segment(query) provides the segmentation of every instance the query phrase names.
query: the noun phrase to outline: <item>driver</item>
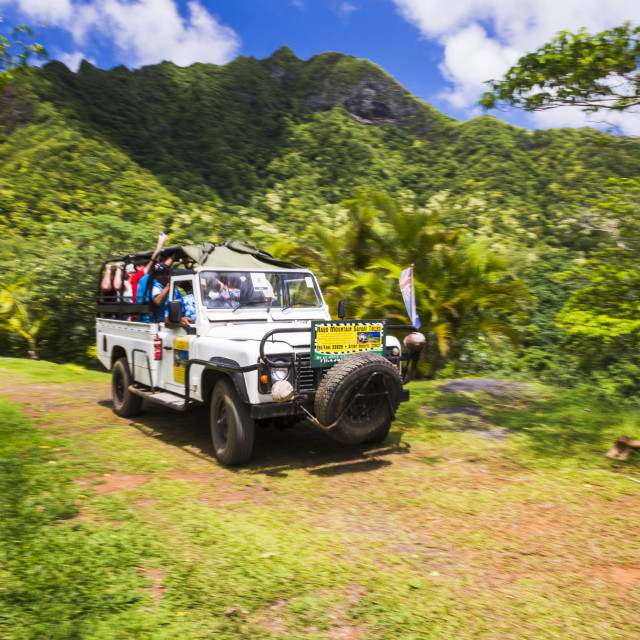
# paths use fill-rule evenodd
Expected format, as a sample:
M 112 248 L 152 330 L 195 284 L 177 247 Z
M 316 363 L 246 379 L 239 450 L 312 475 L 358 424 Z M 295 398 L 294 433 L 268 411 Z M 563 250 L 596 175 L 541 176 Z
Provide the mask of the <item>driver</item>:
M 214 275 L 211 289 L 207 296 L 212 299 L 214 307 L 228 308 L 235 307 L 240 296 L 240 290 L 237 277 L 224 274 L 219 274 L 217 279 Z

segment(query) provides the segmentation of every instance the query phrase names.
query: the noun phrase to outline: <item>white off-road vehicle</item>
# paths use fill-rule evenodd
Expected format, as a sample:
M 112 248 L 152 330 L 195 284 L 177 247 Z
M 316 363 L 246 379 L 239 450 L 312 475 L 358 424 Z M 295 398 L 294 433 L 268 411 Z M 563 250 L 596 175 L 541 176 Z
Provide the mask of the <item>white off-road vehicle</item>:
M 132 300 L 115 291 L 109 298 L 99 293 L 96 333 L 98 358 L 112 374 L 112 394 L 115 413 L 128 418 L 140 412 L 145 399 L 183 412 L 196 403 L 210 403 L 210 426 L 216 458 L 225 466 L 246 462 L 252 453 L 255 426 L 308 420 L 342 443 L 379 442 L 386 438 L 400 402 L 409 399 L 409 392 L 403 388 L 403 372 L 416 357 L 402 354 L 399 339 L 387 334 L 387 321 L 332 320 L 312 271 L 280 261 L 246 243 L 232 242 L 221 245 L 208 244 L 167 248 L 163 253 L 176 257 L 170 276 L 166 309 L 153 304 L 150 284 Z M 108 260 L 124 269 L 129 263 L 151 258 L 148 252 Z M 190 306 L 192 321 L 186 325 L 185 307 Z

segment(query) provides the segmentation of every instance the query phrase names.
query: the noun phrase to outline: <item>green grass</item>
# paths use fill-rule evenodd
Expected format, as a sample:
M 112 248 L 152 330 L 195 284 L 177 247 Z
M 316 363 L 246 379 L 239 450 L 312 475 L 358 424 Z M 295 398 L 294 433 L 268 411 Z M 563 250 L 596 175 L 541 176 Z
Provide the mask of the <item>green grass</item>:
M 102 371 L 91 370 L 75 364 L 66 364 L 62 365 L 44 361 L 27 360 L 18 358 L 0 357 L 0 376 L 11 374 L 18 374 L 31 380 L 35 380 L 57 384 L 78 383 L 89 383 L 104 382 L 110 380 L 110 374 Z
M 202 415 L 147 411 L 134 422 L 118 418 L 94 399 L 109 393 L 108 377 L 45 363 L 2 360 L 0 366 L 11 366 L 26 411 L 38 417 L 35 425 L 7 400 L 0 401 L 1 506 L 0 637 L 4 640 L 149 638 L 282 639 L 441 639 L 563 638 L 623 640 L 640 635 L 640 622 L 621 612 L 639 597 L 638 520 L 640 467 L 637 454 L 624 463 L 602 456 L 620 432 L 638 436 L 637 414 L 597 401 L 587 393 L 538 386 L 518 387 L 501 397 L 485 393 L 442 393 L 438 383 L 412 383 L 412 402 L 402 407 L 388 440 L 380 446 L 348 448 L 298 430 L 259 433 L 253 463 L 240 469 L 223 469 L 212 459 Z M 486 420 L 450 411 L 460 407 L 475 408 Z M 83 401 L 74 391 L 78 385 L 95 390 Z
M 140 560 L 140 541 L 124 532 L 115 531 L 109 526 L 97 527 L 78 522 L 75 518 L 85 497 L 71 482 L 71 473 L 60 453 L 60 441 L 44 438 L 7 399 L 0 398 L 0 517 L 0 555 L 2 559 L 0 573 L 0 628 L 3 639 L 101 637 L 92 633 L 96 620 L 108 623 L 135 613 L 141 614 L 145 599 L 143 588 L 146 583 L 134 568 Z

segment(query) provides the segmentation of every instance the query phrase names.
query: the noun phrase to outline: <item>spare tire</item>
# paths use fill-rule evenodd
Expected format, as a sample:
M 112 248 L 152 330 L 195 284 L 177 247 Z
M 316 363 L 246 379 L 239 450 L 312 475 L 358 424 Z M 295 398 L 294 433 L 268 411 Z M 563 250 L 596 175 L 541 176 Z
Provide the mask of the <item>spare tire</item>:
M 317 419 L 325 426 L 330 426 L 344 413 L 336 426 L 327 432 L 338 441 L 348 444 L 356 444 L 366 442 L 380 442 L 386 438 L 400 401 L 402 389 L 402 381 L 394 366 L 382 356 L 374 353 L 366 352 L 351 355 L 334 365 L 322 379 L 315 397 L 315 410 Z M 356 393 L 364 394 L 360 397 L 354 398 Z

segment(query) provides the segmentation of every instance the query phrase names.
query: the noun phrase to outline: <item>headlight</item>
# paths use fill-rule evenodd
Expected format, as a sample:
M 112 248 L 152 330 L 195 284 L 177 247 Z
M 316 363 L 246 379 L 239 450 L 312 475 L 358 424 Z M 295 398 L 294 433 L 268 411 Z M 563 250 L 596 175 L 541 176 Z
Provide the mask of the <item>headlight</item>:
M 289 369 L 284 367 L 277 368 L 271 368 L 271 376 L 273 381 L 285 380 L 288 376 L 289 372 Z
M 276 382 L 281 380 L 285 380 L 289 377 L 290 371 L 290 367 L 285 365 L 285 363 L 282 363 L 282 366 L 272 367 L 270 370 L 272 382 Z M 280 362 L 277 363 L 280 364 Z

